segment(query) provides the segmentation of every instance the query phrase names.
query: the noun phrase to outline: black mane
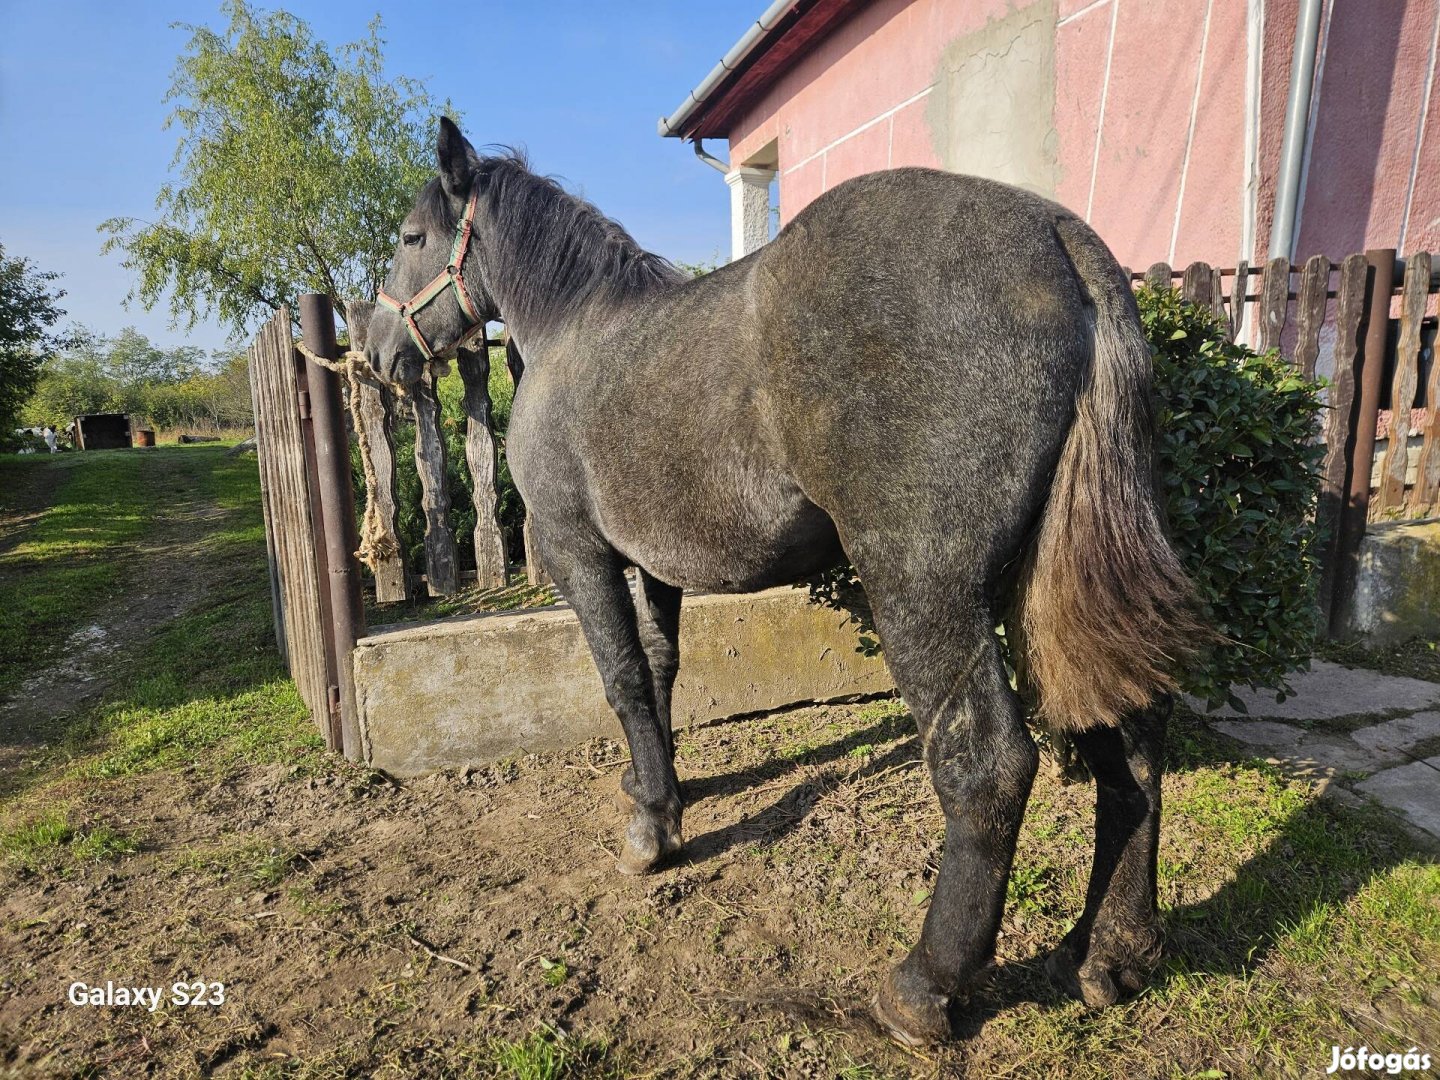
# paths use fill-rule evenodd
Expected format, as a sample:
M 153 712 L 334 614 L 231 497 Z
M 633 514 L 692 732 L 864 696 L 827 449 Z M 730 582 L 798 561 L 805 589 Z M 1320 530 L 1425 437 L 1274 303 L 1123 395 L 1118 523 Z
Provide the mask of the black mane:
M 487 216 L 500 242 L 487 252 L 487 268 L 492 281 L 502 282 L 506 303 L 515 316 L 545 310 L 572 311 L 579 304 L 598 294 L 614 300 L 687 281 L 688 277 L 667 259 L 644 250 L 619 223 L 604 215 L 594 205 L 565 191 L 556 180 L 531 173 L 524 157 L 514 150 L 480 159 L 477 172 L 482 184 L 480 212 Z M 454 228 L 454 219 L 437 182 L 425 192 L 424 201 L 434 200 Z

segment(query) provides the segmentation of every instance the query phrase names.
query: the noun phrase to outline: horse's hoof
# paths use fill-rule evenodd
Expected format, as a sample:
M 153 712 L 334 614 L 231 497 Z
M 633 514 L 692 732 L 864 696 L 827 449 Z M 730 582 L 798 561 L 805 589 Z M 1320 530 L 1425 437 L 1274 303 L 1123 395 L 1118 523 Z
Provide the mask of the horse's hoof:
M 1064 993 L 1093 1009 L 1105 1008 L 1132 997 L 1144 987 L 1161 954 L 1161 939 L 1158 927 L 1146 927 L 1134 934 L 1135 941 L 1122 944 L 1106 934 L 1098 941 L 1093 938 L 1083 960 L 1077 958 L 1081 944 L 1068 935 L 1045 961 L 1045 971 L 1052 983 Z
M 923 977 L 908 971 L 902 967 L 894 967 L 888 972 L 871 1001 L 871 1012 L 882 1027 L 898 1042 L 908 1047 L 917 1048 L 945 1040 L 951 1035 L 947 997 L 934 991 Z
M 637 812 L 627 831 L 624 845 L 616 866 L 622 873 L 632 876 L 638 876 L 650 873 L 660 868 L 665 861 L 678 854 L 683 849 L 683 841 L 678 828 L 667 827 L 648 814 Z

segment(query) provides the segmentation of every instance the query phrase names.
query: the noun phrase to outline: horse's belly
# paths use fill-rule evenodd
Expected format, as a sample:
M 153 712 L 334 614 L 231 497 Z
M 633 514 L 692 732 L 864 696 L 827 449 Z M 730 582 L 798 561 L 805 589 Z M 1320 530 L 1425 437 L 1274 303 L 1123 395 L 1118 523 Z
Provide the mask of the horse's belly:
M 732 513 L 687 513 L 684 503 L 668 508 L 655 507 L 649 517 L 617 530 L 614 541 L 619 550 L 661 580 L 696 591 L 723 592 L 749 592 L 797 581 L 840 562 L 844 556 L 834 525 L 823 511 L 801 498 L 784 507 L 781 513 L 757 513 L 754 508 L 730 508 Z

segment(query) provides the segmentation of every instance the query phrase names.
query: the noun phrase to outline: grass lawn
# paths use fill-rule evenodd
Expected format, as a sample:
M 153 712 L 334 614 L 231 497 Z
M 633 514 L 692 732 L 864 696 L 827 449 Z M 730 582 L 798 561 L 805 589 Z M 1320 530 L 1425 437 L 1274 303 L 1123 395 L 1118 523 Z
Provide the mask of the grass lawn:
M 1180 715 L 1171 742 L 1159 879 L 1169 947 L 1162 971 L 1134 1002 L 1097 1013 L 1057 996 L 1043 977 L 1042 958 L 1079 913 L 1088 867 L 1092 790 L 1040 777 L 1022 831 L 993 985 L 957 1016 L 960 1040 L 932 1053 L 903 1052 L 867 1025 L 864 1005 L 879 973 L 914 941 L 932 889 L 942 823 L 922 771 L 911 722 L 898 702 L 812 707 L 682 732 L 676 762 L 687 790 L 690 860 L 638 883 L 614 874 L 614 789 L 624 750 L 601 739 L 567 754 L 523 757 L 482 770 L 399 783 L 325 753 L 274 649 L 254 460 L 210 445 L 0 461 L 0 699 L 12 698 L 0 736 L 0 1071 L 18 1075 L 318 1077 L 377 1076 L 805 1076 L 1226 1077 L 1323 1075 L 1334 1045 L 1440 1054 L 1440 866 L 1384 815 L 1331 800 Z M 225 979 L 228 1004 L 218 1008 L 81 1008 L 65 1003 L 69 983 L 110 979 L 167 986 L 181 978 Z M 87 674 L 102 688 L 74 708 L 46 713 L 46 683 Z M 1422 677 L 1439 678 L 1420 646 L 1386 660 Z M 113 649 L 86 654 L 73 635 L 92 625 L 108 632 Z

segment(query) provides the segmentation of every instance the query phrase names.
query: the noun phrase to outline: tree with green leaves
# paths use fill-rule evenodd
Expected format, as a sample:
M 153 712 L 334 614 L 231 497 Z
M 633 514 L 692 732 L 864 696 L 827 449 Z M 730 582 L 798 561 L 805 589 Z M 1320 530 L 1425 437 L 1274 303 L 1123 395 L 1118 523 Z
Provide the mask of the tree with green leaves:
M 249 426 L 252 419 L 245 353 L 226 350 L 209 356 L 194 346 L 162 348 L 131 326 L 110 338 L 81 328 L 64 347 L 45 360 L 34 393 L 19 415 L 26 425 L 65 427 L 75 415 L 94 412 L 124 412 L 141 421 L 164 428 L 213 429 Z
M 13 432 L 20 409 L 35 391 L 45 356 L 60 343 L 51 333 L 51 328 L 65 313 L 57 304 L 65 293 L 53 285 L 60 275 L 53 272 L 39 270 L 27 258 L 9 256 L 0 243 L 0 442 Z
M 222 9 L 229 23 L 223 31 L 189 24 L 190 42 L 178 62 L 167 99 L 174 106 L 167 122 L 182 134 L 172 167 L 178 178 L 160 189 L 155 222 L 115 217 L 99 227 L 110 234 L 104 250 L 121 250 L 138 281 L 131 296 L 149 309 L 167 299 L 175 322 L 187 327 L 211 313 L 241 334 L 306 291 L 328 294 L 343 315 L 345 299 L 375 296 L 387 270 L 398 225 L 413 203 L 418 187 L 434 173 L 431 123 L 443 109 L 415 79 L 385 79 L 379 19 L 370 22 L 365 38 L 335 49 L 315 38 L 307 24 L 287 11 L 263 12 L 241 0 L 227 0 Z

